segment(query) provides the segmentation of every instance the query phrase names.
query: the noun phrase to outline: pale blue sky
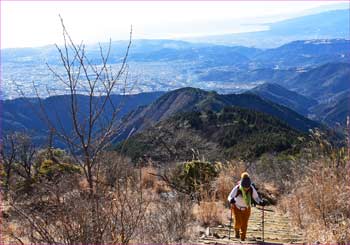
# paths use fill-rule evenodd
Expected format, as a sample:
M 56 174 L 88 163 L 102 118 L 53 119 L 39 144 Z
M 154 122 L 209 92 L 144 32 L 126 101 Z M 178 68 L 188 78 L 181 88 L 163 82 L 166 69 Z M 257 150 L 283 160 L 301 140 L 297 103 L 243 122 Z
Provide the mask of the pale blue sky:
M 107 41 L 111 38 L 117 40 L 127 38 L 132 23 L 134 31 L 133 38 L 176 38 L 216 34 L 220 34 L 259 30 L 265 28 L 263 24 L 306 14 L 316 8 L 323 7 L 328 7 L 342 2 L 328 1 L 274 1 L 266 2 L 260 1 L 256 2 L 250 1 L 243 2 L 235 1 L 206 1 L 202 2 L 174 1 L 163 2 L 157 1 L 152 2 L 124 1 L 79 1 L 75 2 L 69 1 L 2 1 L 1 6 L 1 48 L 18 47 L 29 47 L 60 43 L 61 39 L 61 32 L 58 14 L 61 14 L 67 27 L 74 39 L 78 41 L 83 40 L 87 43 L 102 42 Z

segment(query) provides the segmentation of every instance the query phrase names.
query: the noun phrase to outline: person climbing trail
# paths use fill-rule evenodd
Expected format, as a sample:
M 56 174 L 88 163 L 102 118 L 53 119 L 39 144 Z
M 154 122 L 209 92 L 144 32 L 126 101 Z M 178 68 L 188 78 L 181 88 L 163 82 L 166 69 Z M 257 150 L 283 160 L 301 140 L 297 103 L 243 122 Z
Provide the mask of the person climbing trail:
M 268 202 L 265 200 L 260 198 L 254 186 L 251 181 L 249 174 L 245 172 L 241 174 L 241 179 L 239 183 L 233 188 L 228 197 L 228 201 L 230 202 L 231 206 L 231 214 L 233 214 L 235 222 L 234 224 L 235 236 L 237 239 L 241 238 L 241 241 L 245 241 L 247 232 L 248 222 L 250 216 L 252 203 L 252 198 L 258 205 L 265 206 Z

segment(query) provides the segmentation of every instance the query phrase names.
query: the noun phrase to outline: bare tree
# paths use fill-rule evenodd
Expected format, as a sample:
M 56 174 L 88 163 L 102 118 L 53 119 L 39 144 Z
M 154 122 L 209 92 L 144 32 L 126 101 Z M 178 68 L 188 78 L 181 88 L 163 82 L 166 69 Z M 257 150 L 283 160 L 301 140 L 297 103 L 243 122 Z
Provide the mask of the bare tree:
M 77 44 L 73 41 L 64 24 L 63 20 L 60 15 L 63 40 L 63 47 L 55 45 L 59 55 L 60 60 L 64 69 L 64 75 L 54 69 L 51 65 L 47 64 L 48 68 L 68 91 L 68 104 L 71 123 L 70 128 L 65 127 L 58 114 L 55 116 L 56 123 L 49 117 L 49 113 L 42 103 L 36 88 L 35 88 L 41 107 L 41 116 L 46 122 L 48 127 L 68 148 L 70 152 L 75 159 L 82 167 L 90 188 L 90 194 L 93 195 L 94 189 L 94 183 L 93 170 L 96 166 L 96 158 L 110 143 L 120 129 L 120 122 L 117 120 L 122 104 L 117 105 L 112 101 L 111 96 L 120 85 L 122 87 L 122 91 L 126 92 L 126 88 L 128 76 L 128 67 L 126 62 L 131 44 L 132 28 L 130 32 L 130 37 L 126 51 L 118 70 L 114 71 L 108 62 L 110 57 L 111 49 L 111 41 L 110 39 L 106 53 L 99 43 L 101 64 L 95 64 L 87 57 L 86 47 L 83 42 Z M 79 99 L 79 92 L 82 92 L 88 96 L 88 111 L 84 112 L 80 106 Z M 106 113 L 107 108 L 110 110 Z
M 36 147 L 29 136 L 25 134 L 18 134 L 17 133 L 15 145 L 16 143 L 16 159 L 19 167 L 15 168 L 16 173 L 25 179 L 29 181 L 33 176 L 34 156 L 37 151 Z
M 33 143 L 29 135 L 20 132 L 16 132 L 10 134 L 4 135 L 2 139 L 2 143 L 0 152 L 4 170 L 4 177 L 3 181 L 4 191 L 4 195 L 5 199 L 7 199 L 10 188 L 11 179 L 13 174 L 15 174 L 19 177 L 25 181 L 23 186 L 25 189 L 30 186 L 34 175 L 35 166 L 34 158 L 37 151 L 36 147 Z
M 16 154 L 16 150 L 15 146 L 14 137 L 13 135 L 7 135 L 2 138 L 2 139 L 0 151 L 0 155 L 4 173 L 3 179 L 3 183 L 4 199 L 7 200 L 10 185 L 10 181 L 11 179 L 15 161 Z M 6 146 L 6 148 L 3 147 Z

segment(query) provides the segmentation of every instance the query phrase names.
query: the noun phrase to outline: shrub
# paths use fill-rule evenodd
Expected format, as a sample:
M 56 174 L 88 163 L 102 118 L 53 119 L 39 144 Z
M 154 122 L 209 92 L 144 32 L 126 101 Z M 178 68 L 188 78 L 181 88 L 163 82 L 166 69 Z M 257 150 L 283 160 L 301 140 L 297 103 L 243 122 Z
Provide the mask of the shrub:
M 44 160 L 41 165 L 39 169 L 38 176 L 43 177 L 50 179 L 50 180 L 54 178 L 59 177 L 63 175 L 68 174 L 80 173 L 80 168 L 77 166 L 72 164 L 64 163 L 55 163 L 51 160 Z
M 172 176 L 172 180 L 175 185 L 184 190 L 193 197 L 200 201 L 201 191 L 205 191 L 210 192 L 212 188 L 211 189 L 211 184 L 214 179 L 218 176 L 219 172 L 220 165 L 203 161 L 193 160 L 194 161 L 186 162 L 177 166 Z

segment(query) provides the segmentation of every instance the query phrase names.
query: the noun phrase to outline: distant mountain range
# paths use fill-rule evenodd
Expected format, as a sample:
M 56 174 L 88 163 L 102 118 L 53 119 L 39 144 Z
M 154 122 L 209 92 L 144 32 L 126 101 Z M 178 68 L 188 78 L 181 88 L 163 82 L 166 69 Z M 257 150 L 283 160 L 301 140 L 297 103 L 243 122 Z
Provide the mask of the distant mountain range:
M 290 19 L 274 23 L 266 23 L 270 30 L 263 31 L 244 33 L 219 35 L 215 36 L 207 36 L 187 39 L 196 42 L 202 42 L 226 45 L 242 45 L 260 48 L 271 48 L 279 46 L 292 41 L 300 40 L 319 39 L 342 38 L 349 39 L 350 30 L 349 25 L 350 21 L 349 14 L 349 9 L 340 9 L 338 10 L 334 10 Z
M 350 74 L 350 63 L 329 63 L 300 74 L 300 75 L 288 80 L 284 83 L 286 87 L 296 91 L 306 96 L 308 96 L 318 100 L 321 102 L 325 102 L 335 96 L 345 91 L 350 90 L 350 84 L 349 80 Z
M 345 63 L 350 64 L 350 40 L 338 39 L 331 39 L 327 40 L 318 40 L 296 41 L 274 49 L 263 50 L 238 46 L 233 47 L 203 44 L 192 44 L 181 41 L 153 40 L 141 40 L 134 43 L 136 48 L 131 50 L 129 60 L 130 74 L 138 79 L 140 86 L 136 92 L 151 91 L 167 91 L 186 86 L 196 87 L 207 90 L 215 90 L 221 93 L 235 93 L 250 89 L 259 84 L 267 82 L 280 84 L 290 89 L 295 90 L 290 84 L 303 84 L 303 79 L 307 78 L 303 73 L 329 63 Z M 40 95 L 45 97 L 47 85 L 56 92 L 62 90 L 62 84 L 54 80 L 45 64 L 45 59 L 58 73 L 63 71 L 52 48 L 47 47 L 34 49 L 7 49 L 2 51 L 3 79 L 3 98 L 18 98 L 18 87 L 25 88 L 25 94 L 30 97 L 35 95 L 32 90 L 28 88 L 28 79 L 37 83 Z M 121 59 L 125 43 L 115 42 L 112 47 L 116 47 L 111 55 L 111 66 L 118 70 L 118 63 Z M 92 46 L 88 56 L 99 65 L 99 52 Z M 315 73 L 314 77 L 318 80 L 323 79 Z M 333 72 L 341 72 L 338 68 Z M 302 93 L 302 87 L 297 90 Z
M 294 41 L 292 42 L 273 49 L 268 49 L 255 56 L 254 59 L 256 61 L 266 65 L 269 64 L 275 67 L 302 67 L 315 65 L 319 65 L 331 62 L 349 62 L 350 56 L 350 40 L 342 39 L 310 39 L 312 40 Z
M 346 124 L 346 117 L 350 115 L 350 84 L 347 76 L 344 90 L 339 90 L 335 93 L 328 93 L 328 97 L 322 95 L 327 93 L 326 91 L 330 90 L 331 85 L 325 86 L 319 81 L 319 85 L 315 85 L 315 91 L 318 91 L 324 100 L 320 100 L 318 101 L 312 98 L 317 98 L 312 91 L 307 97 L 294 91 L 289 90 L 277 84 L 264 83 L 245 93 L 253 93 L 265 99 L 292 109 L 301 114 L 307 117 L 325 124 L 331 127 L 338 126 L 345 128 Z M 338 87 L 335 83 L 334 85 L 334 89 Z
M 140 52 L 130 56 L 131 61 L 147 62 L 164 61 L 173 61 L 178 60 L 199 62 L 203 67 L 214 66 L 226 66 L 239 65 L 246 68 L 253 63 L 255 67 L 269 67 L 282 69 L 285 68 L 313 66 L 333 62 L 350 62 L 350 40 L 344 39 L 314 39 L 310 40 L 294 41 L 276 48 L 263 50 L 254 48 L 249 48 L 241 46 L 233 46 L 235 47 L 215 45 L 198 46 L 194 44 L 183 45 L 181 48 L 175 47 L 171 48 L 171 46 L 150 52 L 144 53 Z
M 133 40 L 128 61 L 141 62 L 173 61 L 177 60 L 202 62 L 212 66 L 255 63 L 261 67 L 274 67 L 279 66 L 280 68 L 287 67 L 318 65 L 331 62 L 345 62 L 349 61 L 350 55 L 350 40 L 346 39 L 331 39 L 315 39 L 298 41 L 294 41 L 276 48 L 268 49 L 262 49 L 250 48 L 243 46 L 228 46 L 208 44 L 188 43 L 189 42 L 170 40 Z M 2 49 L 2 62 L 8 64 L 44 64 L 46 62 L 52 65 L 60 63 L 58 59 L 57 50 L 52 46 L 47 46 L 43 47 L 35 48 Z M 109 60 L 112 63 L 119 63 L 124 56 L 127 45 L 126 41 L 116 41 L 111 43 L 111 56 Z M 97 64 L 101 63 L 100 52 L 99 47 L 94 45 L 87 45 L 87 55 L 93 62 Z M 107 49 L 108 43 L 102 43 L 101 46 Z
M 121 110 L 119 118 L 124 129 L 116 139 L 118 141 L 125 139 L 131 132 L 136 133 L 141 131 L 181 112 L 202 111 L 209 111 L 217 112 L 226 107 L 235 106 L 246 109 L 261 112 L 277 118 L 282 122 L 297 130 L 305 132 L 310 128 L 319 127 L 319 124 L 300 115 L 288 108 L 263 99 L 253 94 L 235 94 L 221 95 L 214 92 L 209 92 L 193 88 L 184 88 L 165 93 L 151 93 L 128 96 L 124 97 L 120 96 L 111 96 L 115 105 L 120 105 Z M 40 106 L 38 99 L 23 98 L 14 100 L 7 100 L 3 101 L 3 119 L 2 123 L 4 133 L 15 130 L 20 131 L 30 131 L 34 132 L 39 141 L 47 137 L 47 128 L 40 113 L 43 107 L 51 120 L 54 121 L 57 128 L 63 126 L 68 133 L 71 129 L 71 120 L 69 110 L 69 97 L 65 96 L 56 96 L 43 99 Z M 87 116 L 88 110 L 87 96 L 78 96 L 79 117 L 82 121 Z M 111 108 L 107 106 L 104 117 L 108 118 L 111 110 Z
M 312 98 L 306 97 L 293 91 L 291 91 L 277 84 L 269 83 L 265 83 L 258 86 L 253 89 L 246 92 L 247 93 L 252 93 L 276 103 L 283 105 L 299 113 L 302 115 L 306 116 L 310 113 L 309 109 L 314 106 L 318 104 L 318 102 Z
M 268 82 L 269 84 L 263 85 L 252 90 L 250 92 L 258 95 L 263 98 L 273 102 L 287 107 L 305 116 L 309 115 L 314 119 L 320 120 L 332 125 L 338 121 L 332 121 L 338 118 L 343 126 L 344 119 L 334 116 L 324 116 L 327 114 L 324 110 L 312 108 L 321 103 L 325 109 L 329 106 L 333 106 L 332 113 L 340 115 L 344 114 L 338 112 L 337 106 L 341 106 L 343 103 L 333 103 L 338 100 L 339 96 L 350 89 L 349 76 L 350 78 L 350 63 L 336 62 L 323 64 L 321 60 L 327 57 L 339 58 L 343 52 L 350 52 L 350 41 L 340 40 L 329 40 L 325 42 L 318 41 L 299 41 L 283 46 L 272 51 L 271 50 L 261 51 L 242 48 L 242 52 L 249 53 L 250 58 L 244 58 L 243 54 L 239 54 L 241 48 L 237 47 L 233 48 L 227 47 L 223 47 L 221 52 L 225 53 L 229 49 L 234 50 L 219 62 L 215 61 L 215 49 L 209 49 L 207 53 L 209 56 L 201 61 L 207 61 L 206 65 L 199 66 L 193 70 L 199 80 L 199 84 L 211 83 L 216 80 L 229 84 L 239 83 L 245 86 L 256 83 L 261 84 Z M 249 66 L 253 56 L 260 57 L 265 57 L 264 52 L 270 59 L 269 60 L 273 60 L 273 53 L 277 53 L 281 57 L 293 56 L 293 45 L 299 47 L 300 52 L 304 52 L 305 45 L 309 47 L 305 52 L 308 50 L 308 59 L 315 60 L 319 59 L 316 63 L 321 63 L 319 66 L 310 65 L 310 67 L 281 69 L 279 68 L 264 68 L 250 69 L 243 66 Z M 255 99 L 247 100 L 245 105 L 237 102 L 246 99 L 240 95 L 222 95 L 220 99 L 217 95 L 212 95 L 216 103 L 221 105 L 220 109 L 225 105 L 234 105 L 241 106 L 245 108 L 256 109 L 259 103 L 260 108 L 266 102 L 256 101 L 255 107 L 253 106 L 249 107 L 249 103 L 255 103 Z M 18 113 L 12 112 L 14 114 L 4 114 L 4 129 L 7 129 L 8 125 L 15 128 L 28 128 L 24 125 L 27 123 L 31 124 L 32 118 L 28 115 L 23 114 L 19 111 L 28 111 L 23 108 L 18 108 Z M 231 64 L 237 62 L 244 67 L 230 66 L 214 66 L 214 68 L 208 69 L 208 63 L 228 62 L 232 58 Z M 135 100 L 141 102 L 128 110 L 134 110 L 141 105 L 147 105 L 154 100 L 145 99 Z M 195 100 L 188 103 L 194 105 L 208 95 L 203 92 L 197 94 L 198 98 L 190 97 Z M 7 113 L 6 108 L 10 108 L 21 100 L 14 101 L 4 101 L 4 112 Z M 308 126 L 297 126 L 297 118 L 293 124 L 291 119 L 286 119 L 293 126 L 299 129 L 311 128 Z M 153 119 L 154 115 L 148 114 L 144 117 L 148 120 L 156 122 L 163 117 Z M 206 55 L 200 56 L 202 48 L 199 48 L 195 59 L 200 59 Z M 158 114 L 161 113 L 160 107 L 155 106 Z M 187 48 L 179 47 L 180 50 L 187 50 Z M 59 97 L 54 97 L 49 100 L 59 99 Z M 281 58 L 275 58 L 277 63 Z M 11 119 L 17 122 L 9 121 L 5 121 Z M 182 101 L 181 96 L 177 100 Z M 267 112 L 266 106 L 263 112 Z M 281 113 L 279 118 L 283 119 Z M 26 123 L 22 124 L 21 119 Z M 186 42 L 181 44 L 186 46 Z M 285 116 L 285 118 L 290 118 L 290 116 Z M 154 93 L 159 95 L 163 93 Z M 146 112 L 142 110 L 141 114 Z M 39 125 L 37 122 L 33 125 Z M 273 115 L 277 115 L 274 111 Z M 180 103 L 187 103 L 183 101 Z
M 70 97 L 67 95 L 49 97 L 40 101 L 36 98 L 21 98 L 13 100 L 9 100 L 1 101 L 2 105 L 2 131 L 4 134 L 15 131 L 27 132 L 34 135 L 34 140 L 41 143 L 47 140 L 48 134 L 48 127 L 44 113 L 45 112 L 49 120 L 53 122 L 57 129 L 61 129 L 62 126 L 66 132 L 72 132 L 72 122 L 70 110 Z M 147 105 L 163 95 L 163 92 L 156 92 L 152 93 L 145 93 L 134 95 L 128 95 L 124 96 L 118 95 L 112 95 L 111 100 L 115 107 L 120 108 L 118 116 L 119 120 L 132 111 L 137 109 L 140 106 Z M 87 117 L 89 105 L 88 100 L 88 96 L 78 95 L 77 100 L 79 111 L 79 118 L 82 120 Z M 110 102 L 106 107 L 102 118 L 109 118 L 112 110 Z M 93 103 L 97 104 L 98 98 L 95 98 Z
M 312 111 L 319 121 L 321 121 L 327 124 L 332 127 L 336 126 L 340 126 L 344 128 L 346 127 L 346 124 L 347 116 L 350 116 L 350 92 L 349 90 L 342 93 L 337 96 L 332 98 L 332 100 L 326 103 L 322 103 L 312 108 Z

